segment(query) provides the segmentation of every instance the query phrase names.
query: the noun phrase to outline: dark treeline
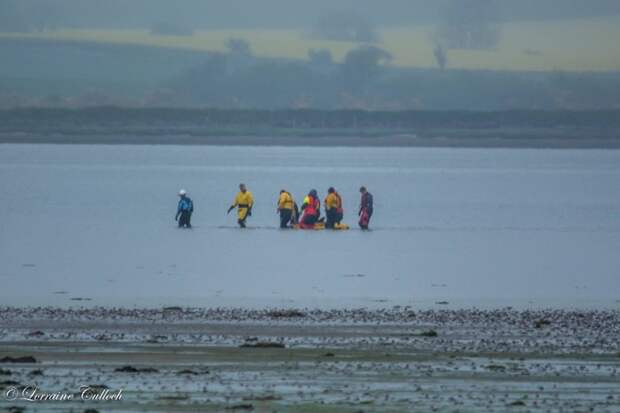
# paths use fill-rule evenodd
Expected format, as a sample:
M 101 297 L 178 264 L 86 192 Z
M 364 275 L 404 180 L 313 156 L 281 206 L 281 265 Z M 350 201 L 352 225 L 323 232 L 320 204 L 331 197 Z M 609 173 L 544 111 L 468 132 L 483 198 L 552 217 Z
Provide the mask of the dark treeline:
M 111 107 L 97 107 L 80 109 L 29 108 L 0 110 L 0 132 L 13 132 L 62 127 L 72 127 L 78 129 L 93 127 L 131 128 L 135 126 L 154 128 L 182 129 L 189 126 L 202 128 L 217 127 L 245 127 L 292 128 L 351 129 L 375 128 L 388 130 L 426 128 L 467 129 L 518 128 L 585 128 L 616 129 L 620 127 L 620 110 L 590 111 L 497 111 L 490 112 L 464 111 L 374 111 L 352 110 L 235 110 L 213 109 L 145 108 L 134 109 Z
M 578 110 L 620 108 L 620 73 L 524 72 L 447 69 L 443 70 L 394 68 L 390 64 L 392 57 L 389 52 L 374 46 L 361 46 L 348 52 L 342 63 L 333 63 L 328 52 L 311 51 L 309 61 L 296 61 L 257 59 L 249 55 L 219 54 L 212 55 L 203 62 L 167 84 L 167 89 L 172 92 L 168 97 L 170 106 L 201 106 L 231 108 L 300 108 L 398 110 L 416 109 L 425 110 L 493 110 L 526 109 L 552 110 L 561 109 Z M 157 102 L 163 107 L 167 102 Z

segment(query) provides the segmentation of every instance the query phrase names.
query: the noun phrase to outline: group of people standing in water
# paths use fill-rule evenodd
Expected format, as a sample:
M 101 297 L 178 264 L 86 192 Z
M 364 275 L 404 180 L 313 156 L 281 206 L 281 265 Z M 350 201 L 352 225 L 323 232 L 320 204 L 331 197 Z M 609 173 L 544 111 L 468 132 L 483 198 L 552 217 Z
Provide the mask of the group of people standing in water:
M 345 229 L 346 226 L 342 224 L 344 213 L 342 198 L 335 188 L 330 187 L 324 200 L 325 217 L 321 217 L 321 202 L 316 190 L 312 189 L 304 198 L 300 208 L 289 191 L 282 189 L 279 195 L 276 212 L 280 214 L 280 228 L 316 229 L 317 225 L 329 229 Z M 239 191 L 229 209 L 228 214 L 237 207 L 237 221 L 240 228 L 245 228 L 247 219 L 252 215 L 252 208 L 254 204 L 253 194 L 247 190 L 246 184 L 239 184 Z M 193 202 L 189 197 L 186 191 L 182 189 L 179 193 L 179 201 L 175 218 L 178 222 L 179 227 L 191 228 L 191 218 L 194 208 Z M 373 214 L 373 197 L 363 185 L 359 190 L 361 194 L 360 206 L 358 212 L 360 229 L 368 230 L 370 220 Z

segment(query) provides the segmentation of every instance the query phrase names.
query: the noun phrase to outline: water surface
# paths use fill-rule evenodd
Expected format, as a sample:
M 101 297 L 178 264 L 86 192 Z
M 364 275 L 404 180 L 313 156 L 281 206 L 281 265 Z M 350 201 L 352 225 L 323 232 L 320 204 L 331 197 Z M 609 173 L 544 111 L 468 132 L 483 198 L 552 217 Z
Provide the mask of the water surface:
M 437 301 L 448 301 L 450 306 L 543 306 L 620 307 L 620 151 L 588 150 L 241 147 L 184 146 L 13 145 L 0 145 L 0 304 L 41 305 L 158 305 L 318 307 L 438 306 Z M 363 183 L 375 196 L 376 211 L 370 232 L 278 231 L 275 202 L 280 188 L 289 189 L 297 199 L 313 187 L 324 197 L 327 188 L 334 185 L 345 199 L 345 222 L 355 226 L 360 187 Z M 236 229 L 234 215 L 225 215 L 239 183 L 245 181 L 257 200 L 248 230 Z M 192 231 L 175 228 L 176 192 L 182 187 L 188 190 L 196 205 Z

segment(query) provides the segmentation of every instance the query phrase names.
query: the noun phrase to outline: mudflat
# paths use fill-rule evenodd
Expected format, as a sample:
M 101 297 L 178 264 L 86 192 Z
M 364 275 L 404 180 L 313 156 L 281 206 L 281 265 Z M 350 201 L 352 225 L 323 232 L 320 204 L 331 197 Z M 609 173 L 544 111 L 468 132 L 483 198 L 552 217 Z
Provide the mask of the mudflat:
M 96 308 L 8 307 L 0 309 L 0 406 L 11 411 L 87 411 L 212 411 L 303 412 L 498 411 L 617 411 L 620 407 L 620 310 L 561 310 L 469 309 L 421 310 L 412 308 L 315 310 L 302 309 L 176 308 Z M 74 394 L 73 400 L 25 401 L 35 387 L 40 394 L 55 393 Z

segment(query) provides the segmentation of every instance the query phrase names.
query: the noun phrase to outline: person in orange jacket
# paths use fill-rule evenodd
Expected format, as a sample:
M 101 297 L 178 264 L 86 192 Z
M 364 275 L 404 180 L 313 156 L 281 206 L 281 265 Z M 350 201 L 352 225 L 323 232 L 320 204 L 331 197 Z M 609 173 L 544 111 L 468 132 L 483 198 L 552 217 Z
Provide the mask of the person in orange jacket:
M 289 223 L 293 223 L 296 222 L 295 209 L 295 203 L 293 197 L 287 190 L 281 189 L 277 205 L 277 211 L 280 215 L 280 228 L 283 229 L 289 228 Z

